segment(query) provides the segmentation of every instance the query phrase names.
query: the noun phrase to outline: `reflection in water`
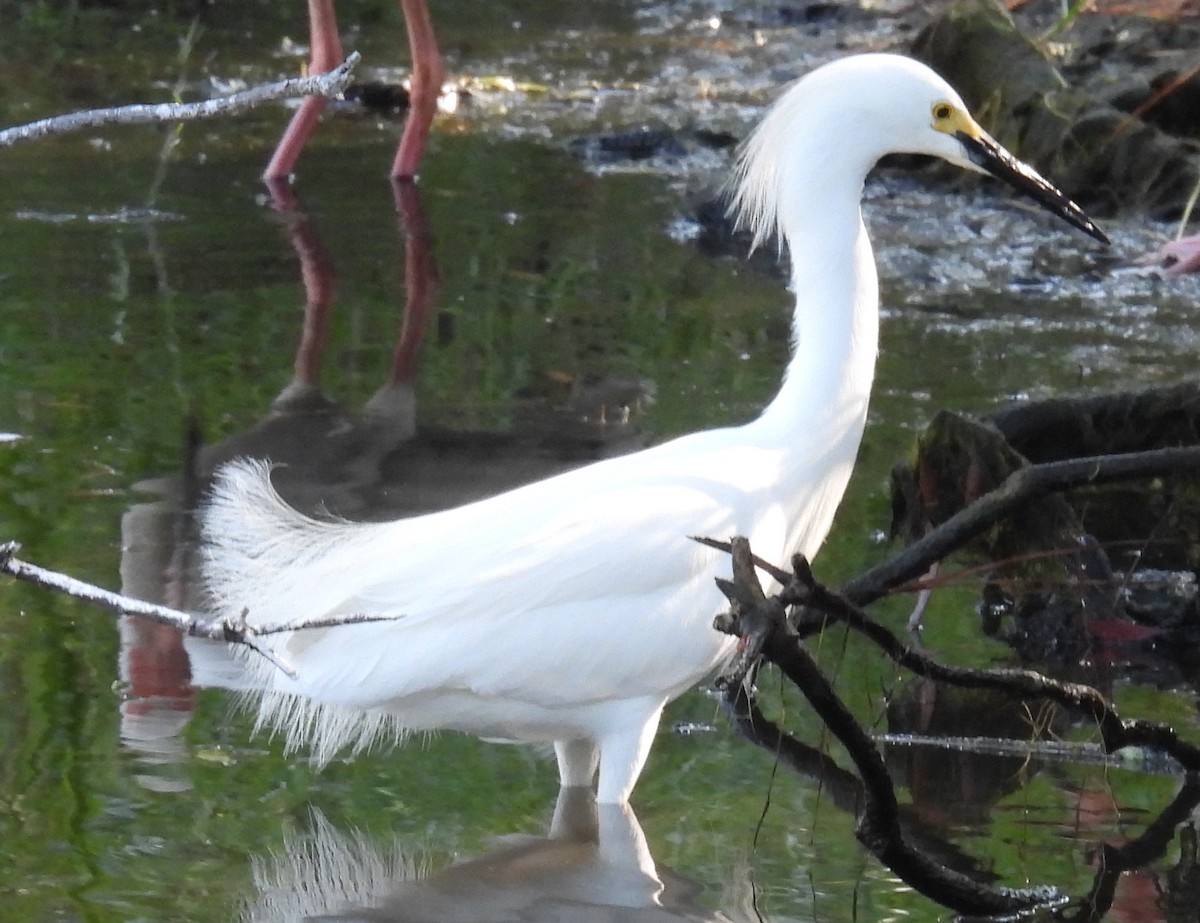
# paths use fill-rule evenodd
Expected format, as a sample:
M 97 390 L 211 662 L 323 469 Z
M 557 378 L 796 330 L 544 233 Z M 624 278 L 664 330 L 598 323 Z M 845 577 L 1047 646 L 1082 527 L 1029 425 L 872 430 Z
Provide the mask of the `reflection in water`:
M 120 651 L 119 674 L 127 692 L 120 705 L 120 729 L 122 741 L 151 770 L 137 775 L 138 782 L 147 789 L 159 791 L 183 790 L 191 787 L 189 783 L 174 778 L 157 768 L 182 762 L 186 755 L 181 734 L 195 706 L 191 667 L 178 630 L 135 616 L 124 616 L 119 619 Z M 122 591 L 132 595 L 132 588 L 127 584 Z
M 628 806 L 596 805 L 590 793 L 577 788 L 561 790 L 549 833 L 543 837 L 511 835 L 488 853 L 427 874 L 396 845 L 385 855 L 365 835 L 343 835 L 315 812 L 311 832 L 288 839 L 280 853 L 254 863 L 254 883 L 258 893 L 243 911 L 243 921 L 258 923 L 306 920 L 395 922 L 444 920 L 462 922 L 564 920 L 615 923 L 729 920 L 730 916 L 705 910 L 695 902 L 701 887 L 668 871 L 657 869 L 635 815 Z M 735 913 L 732 919 L 757 919 L 750 911 Z
M 404 258 L 406 299 L 401 324 L 386 379 L 358 413 L 351 413 L 324 393 L 319 385 L 336 291 L 336 274 L 326 248 L 286 183 L 271 183 L 269 187 L 274 209 L 283 217 L 292 247 L 299 260 L 305 296 L 304 322 L 289 383 L 274 400 L 266 416 L 250 429 L 197 452 L 192 475 L 205 484 L 220 465 L 237 457 L 265 458 L 280 466 L 278 483 L 290 502 L 305 510 L 323 509 L 355 519 L 383 492 L 384 462 L 393 451 L 413 439 L 417 431 L 414 385 L 419 354 L 437 298 L 438 276 L 431 236 L 415 187 L 410 183 L 394 183 L 395 199 L 405 246 Z
M 628 410 L 648 398 L 653 389 L 648 383 L 615 381 L 577 391 L 564 406 L 529 406 L 519 424 L 510 432 L 468 432 L 418 426 L 415 386 L 419 356 L 434 315 L 439 285 L 432 233 L 413 183 L 397 182 L 392 186 L 404 244 L 403 277 L 406 300 L 386 380 L 358 413 L 351 413 L 322 392 L 320 378 L 336 287 L 334 267 L 315 229 L 287 185 L 271 184 L 272 205 L 284 218 L 292 246 L 299 260 L 305 293 L 304 323 L 291 379 L 260 422 L 243 433 L 197 451 L 191 475 L 204 484 L 223 463 L 241 457 L 268 459 L 277 465 L 272 481 L 287 502 L 303 512 L 322 512 L 354 520 L 388 520 L 458 505 L 600 458 L 631 451 L 645 444 L 645 437 L 628 420 Z
M 448 430 L 418 425 L 415 386 L 419 356 L 435 310 L 439 284 L 432 234 L 413 183 L 392 183 L 403 249 L 404 307 L 386 380 L 358 413 L 351 412 L 323 392 L 320 380 L 337 288 L 334 265 L 318 233 L 287 184 L 269 184 L 272 206 L 283 218 L 289 241 L 298 259 L 305 298 L 304 317 L 291 378 L 256 425 L 217 444 L 203 445 L 193 425 L 181 475 L 142 484 L 161 499 L 129 508 L 122 520 L 122 593 L 189 611 L 205 611 L 205 602 L 198 589 L 197 535 L 193 514 L 215 469 L 237 457 L 264 458 L 278 465 L 272 482 L 293 507 L 311 513 L 321 511 L 354 520 L 387 520 L 459 505 L 592 461 L 642 448 L 647 439 L 630 420 L 630 411 L 652 398 L 653 388 L 648 382 L 613 379 L 574 387 L 563 404 L 527 406 L 516 427 L 506 432 Z M 216 653 L 202 675 L 193 673 L 177 632 L 136 618 L 121 619 L 122 736 L 125 744 L 151 766 L 178 759 L 182 745 L 178 736 L 193 707 L 192 684 L 244 689 L 239 663 Z M 168 788 L 184 784 L 155 774 L 140 779 L 149 788 Z
M 896 782 L 909 789 L 912 813 L 932 830 L 943 831 L 957 827 L 981 827 L 988 822 L 997 802 L 1027 782 L 1041 767 L 1024 756 L 1007 757 L 972 751 L 968 746 L 957 749 L 894 744 L 887 749 L 888 768 Z M 1070 716 L 1041 699 L 1021 700 L 997 691 L 960 688 L 920 678 L 901 689 L 888 704 L 887 715 L 889 734 L 966 741 L 987 739 L 1026 742 L 1064 733 Z

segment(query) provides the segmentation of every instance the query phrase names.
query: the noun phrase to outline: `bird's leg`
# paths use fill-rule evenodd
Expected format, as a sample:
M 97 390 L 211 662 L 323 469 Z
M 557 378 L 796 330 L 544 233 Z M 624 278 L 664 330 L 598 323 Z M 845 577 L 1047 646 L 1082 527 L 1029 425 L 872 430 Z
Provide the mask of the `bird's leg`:
M 598 763 L 599 753 L 595 742 L 585 739 L 556 741 L 554 745 L 558 762 L 561 788 L 590 787 Z
M 597 802 L 603 804 L 623 804 L 627 802 L 639 776 L 651 748 L 665 701 L 660 699 L 653 703 L 650 713 L 630 714 L 625 716 L 626 720 L 619 723 L 623 730 L 612 734 L 600 740 L 600 757 Z M 644 707 L 644 700 L 629 704 Z
M 413 178 L 417 169 L 437 106 L 445 76 L 445 68 L 438 49 L 426 0 L 400 0 L 408 32 L 412 63 L 412 71 L 409 90 L 410 104 L 402 137 L 391 172 L 392 178 Z
M 907 625 L 909 632 L 917 638 L 922 628 L 922 619 L 932 594 L 932 581 L 937 577 L 938 563 L 934 562 L 926 573 L 921 582 L 924 584 L 919 592 L 913 609 L 910 615 Z
M 263 175 L 266 180 L 288 177 L 292 173 L 296 161 L 327 103 L 326 97 L 305 97 L 286 129 Z M 332 0 L 309 0 L 310 46 L 309 73 L 324 73 L 338 66 L 344 58 L 337 29 Z

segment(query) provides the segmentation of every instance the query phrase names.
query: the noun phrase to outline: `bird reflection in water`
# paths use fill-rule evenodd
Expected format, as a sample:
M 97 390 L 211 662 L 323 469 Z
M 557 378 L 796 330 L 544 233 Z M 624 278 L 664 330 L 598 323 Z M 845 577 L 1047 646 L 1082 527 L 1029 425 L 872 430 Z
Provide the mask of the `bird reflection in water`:
M 578 787 L 561 789 L 547 836 L 508 835 L 491 852 L 427 873 L 396 845 L 384 856 L 367 836 L 341 834 L 319 814 L 314 814 L 311 832 L 287 839 L 281 852 L 254 862 L 255 895 L 246 905 L 241 918 L 248 923 L 303 920 L 392 923 L 439 920 L 479 923 L 486 921 L 543 920 L 604 921 L 608 923 L 662 923 L 761 919 L 747 906 L 742 910 L 709 911 L 698 904 L 699 885 L 655 865 L 639 823 L 629 805 L 596 805 L 590 793 Z M 739 906 L 735 897 L 727 894 L 721 904 Z
M 122 592 L 187 611 L 205 611 L 197 581 L 196 532 L 193 515 L 215 470 L 230 458 L 265 458 L 279 465 L 274 482 L 288 502 L 309 513 L 323 511 L 350 519 L 391 519 L 458 505 L 597 459 L 641 448 L 647 440 L 627 411 L 653 398 L 652 384 L 613 378 L 575 388 L 566 398 L 526 403 L 515 427 L 507 431 L 464 431 L 418 425 L 415 386 L 420 355 L 434 316 L 440 286 L 432 233 L 413 183 L 392 183 L 403 248 L 404 309 L 386 380 L 357 413 L 349 410 L 322 390 L 321 375 L 336 297 L 335 267 L 315 227 L 287 183 L 268 183 L 272 207 L 281 217 L 300 269 L 305 301 L 302 327 L 290 379 L 257 424 L 219 443 L 204 446 L 192 426 L 181 474 L 138 485 L 161 499 L 131 507 L 122 520 Z M 183 761 L 181 734 L 194 705 L 192 670 L 177 630 L 134 617 L 121 618 L 122 735 L 126 744 L 151 766 Z M 238 665 L 228 661 L 201 684 L 242 687 Z M 150 788 L 171 788 L 187 784 L 159 772 L 140 778 Z

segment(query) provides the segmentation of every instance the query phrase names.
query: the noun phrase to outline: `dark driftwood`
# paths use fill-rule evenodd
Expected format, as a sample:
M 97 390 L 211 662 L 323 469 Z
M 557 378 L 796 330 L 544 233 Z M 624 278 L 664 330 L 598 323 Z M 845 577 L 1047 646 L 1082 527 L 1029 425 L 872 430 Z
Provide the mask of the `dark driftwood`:
M 761 657 L 774 663 L 796 684 L 851 757 L 863 782 L 857 836 L 879 859 L 919 892 L 958 912 L 981 915 L 1008 914 L 1063 902 L 1064 897 L 1052 888 L 1009 889 L 992 887 L 944 867 L 912 847 L 903 836 L 893 784 L 876 746 L 835 693 L 806 650 L 803 638 L 834 622 L 842 622 L 878 646 L 898 664 L 924 677 L 965 687 L 1001 690 L 1016 697 L 1048 699 L 1096 723 L 1106 753 L 1136 745 L 1168 754 L 1190 772 L 1200 771 L 1200 749 L 1163 724 L 1122 718 L 1098 691 L 1085 685 L 1057 682 L 1029 669 L 980 670 L 948 666 L 912 648 L 860 607 L 918 579 L 933 565 L 1026 504 L 1054 491 L 1126 479 L 1200 471 L 1200 448 L 1191 447 L 1055 462 L 1018 469 L 1001 485 L 888 561 L 846 584 L 840 595 L 817 583 L 805 558 L 796 556 L 791 573 L 755 557 L 744 538 L 726 542 L 698 539 L 732 554 L 734 579 L 717 581 L 733 606 L 729 614 L 718 618 L 715 626 L 742 639 L 740 656 L 721 679 L 726 707 L 740 733 L 801 771 L 814 763 L 810 750 L 761 714 L 747 683 Z M 1078 918 L 1089 919 L 1087 908 L 1102 908 L 1110 898 L 1116 875 L 1100 872 Z M 1191 795 L 1189 787 L 1142 836 L 1146 844 L 1156 844 Z M 1111 855 L 1115 867 L 1129 868 L 1142 852 L 1132 849 Z M 768 598 L 760 588 L 756 568 L 780 584 L 780 591 Z
M 998 488 L 985 495 L 895 556 L 844 585 L 841 592 L 856 604 L 865 605 L 925 574 L 931 566 L 1031 501 L 1053 492 L 1089 485 L 1170 474 L 1200 472 L 1200 446 L 1162 449 L 1143 452 L 1076 459 L 1029 466 L 1016 471 Z
M 896 662 L 922 676 L 971 688 L 999 689 L 1020 698 L 1045 698 L 1086 717 L 1097 725 L 1105 751 L 1110 753 L 1128 746 L 1151 748 L 1170 755 L 1192 774 L 1200 770 L 1200 747 L 1183 740 L 1167 725 L 1121 717 L 1097 690 L 1080 684 L 1058 682 L 1031 670 L 981 670 L 947 666 L 913 649 L 844 596 L 817 584 L 804 557 L 796 556 L 791 575 L 755 559 L 745 538 L 726 543 L 732 555 L 734 579 L 717 581 L 733 608 L 715 621 L 716 628 L 741 638 L 741 654 L 721 680 L 726 706 L 743 736 L 795 766 L 800 758 L 812 762 L 804 747 L 760 713 L 746 683 L 760 657 L 777 665 L 800 690 L 831 731 L 846 748 L 864 784 L 857 835 L 867 848 L 916 890 L 956 911 L 972 914 L 1010 913 L 1062 902 L 1062 896 L 1052 888 L 1006 889 L 987 886 L 942 866 L 911 847 L 902 835 L 894 787 L 878 750 L 815 664 L 787 612 L 792 606 L 810 612 L 809 620 L 843 622 L 878 645 Z M 1179 797 L 1144 834 L 1147 844 L 1154 843 L 1178 812 Z M 1101 906 L 1113 882 L 1111 876 L 1100 875 L 1084 906 Z M 778 593 L 766 597 L 757 579 L 756 568 L 764 569 L 783 584 Z M 1111 858 L 1127 870 L 1142 852 L 1131 848 Z
M 727 704 L 744 736 L 770 751 L 789 757 L 802 746 L 759 713 L 745 685 L 746 675 L 759 655 L 778 666 L 789 679 L 797 685 L 820 718 L 846 748 L 863 782 L 863 798 L 856 831 L 859 841 L 914 889 L 956 912 L 977 915 L 1008 915 L 1065 902 L 1058 890 L 1047 887 L 1016 889 L 988 886 L 940 864 L 908 843 L 901 829 L 899 809 L 892 781 L 879 751 L 819 669 L 788 620 L 784 598 L 796 595 L 801 577 L 784 587 L 784 592 L 767 598 L 758 581 L 753 557 L 746 539 L 734 538 L 732 548 L 734 580 L 718 582 L 733 606 L 729 615 L 717 619 L 717 628 L 743 638 L 743 654 L 733 674 L 722 678 Z M 813 606 L 822 604 L 813 591 L 819 589 L 814 582 L 809 588 Z M 801 558 L 798 562 L 810 580 L 811 576 Z

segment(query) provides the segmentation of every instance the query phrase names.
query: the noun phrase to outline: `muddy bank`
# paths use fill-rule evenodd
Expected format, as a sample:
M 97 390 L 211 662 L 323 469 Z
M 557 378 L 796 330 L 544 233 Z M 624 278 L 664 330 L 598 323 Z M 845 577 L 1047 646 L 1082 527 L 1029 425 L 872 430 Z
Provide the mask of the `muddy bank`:
M 1191 56 L 1200 39 L 1200 28 L 1194 22 L 1122 15 L 1086 14 L 1046 39 L 1046 24 L 1027 14 L 1020 23 L 991 0 L 961 0 L 923 30 L 914 43 L 912 52 L 948 76 L 997 137 L 1043 171 L 1061 178 L 1069 192 L 1097 212 L 1111 214 L 1124 209 L 1141 209 L 1158 218 L 1177 218 L 1199 179 L 1193 138 L 1200 134 L 1200 120 L 1187 117 L 1200 100 L 1195 84 L 1186 84 L 1157 101 L 1159 90 L 1170 78 L 1173 64 Z

